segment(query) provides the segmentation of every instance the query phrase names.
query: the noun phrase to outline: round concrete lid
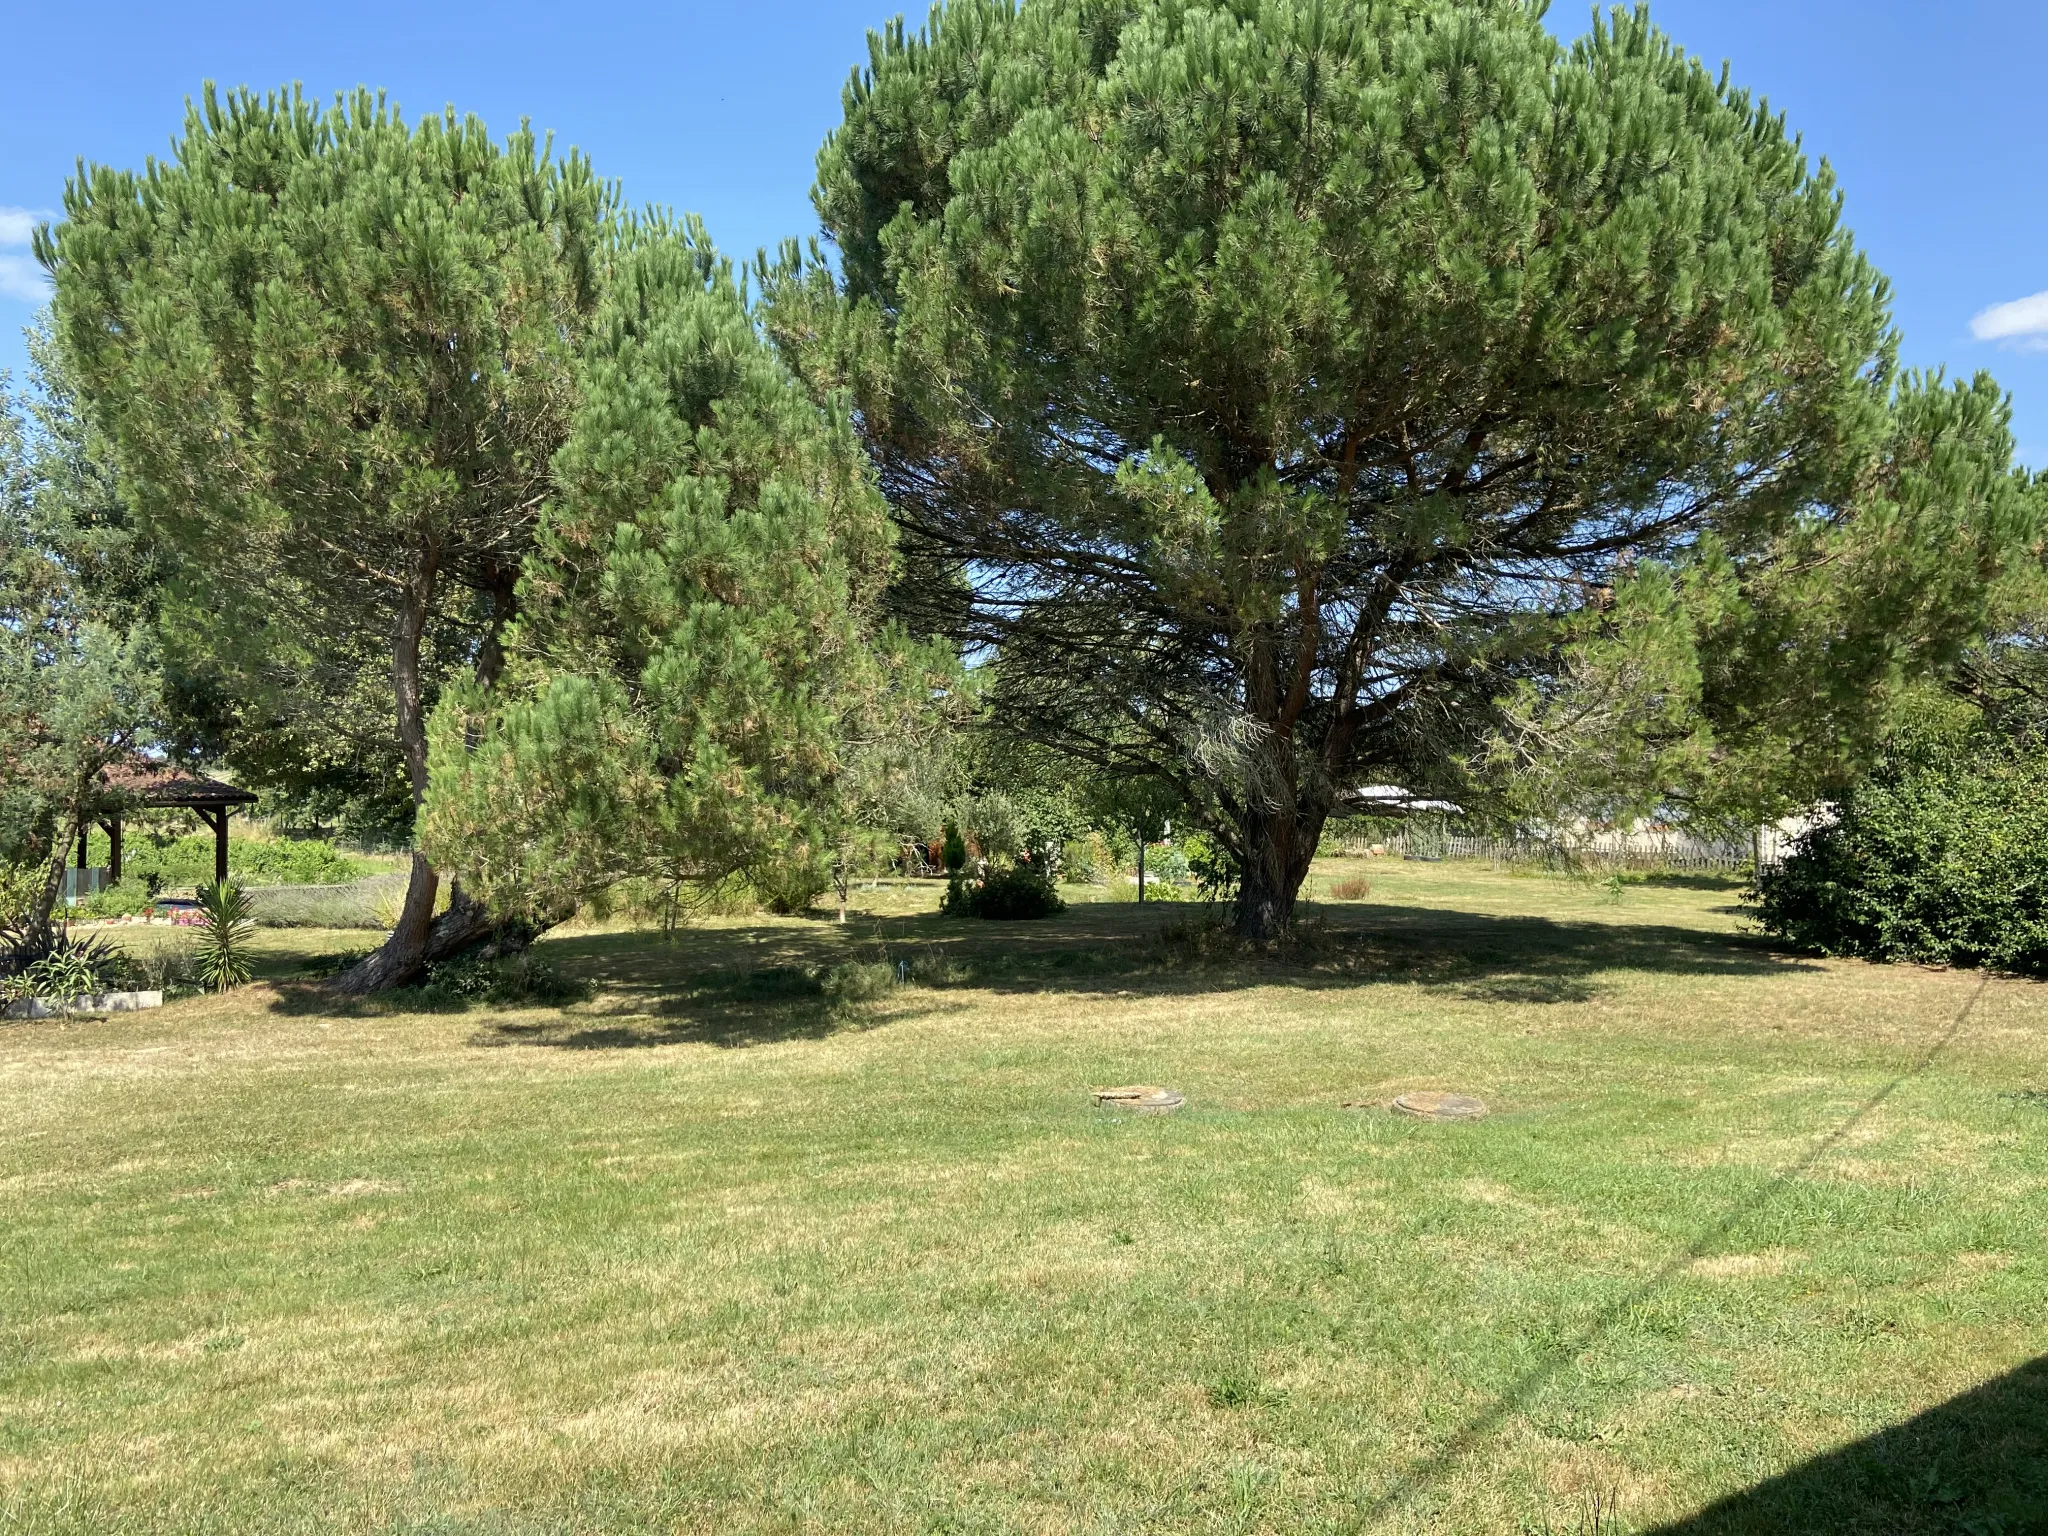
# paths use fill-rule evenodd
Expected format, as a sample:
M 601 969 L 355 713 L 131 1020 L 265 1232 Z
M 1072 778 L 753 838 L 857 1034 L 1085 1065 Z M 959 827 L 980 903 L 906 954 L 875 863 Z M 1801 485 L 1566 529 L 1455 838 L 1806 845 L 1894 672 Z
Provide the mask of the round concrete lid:
M 1466 1095 L 1433 1091 L 1420 1091 L 1401 1095 L 1394 1100 L 1391 1107 L 1396 1113 L 1436 1121 L 1460 1121 L 1475 1120 L 1487 1114 L 1487 1107 L 1482 1101 Z
M 1100 1106 L 1142 1113 L 1166 1113 L 1180 1108 L 1185 1101 L 1181 1093 L 1167 1088 L 1151 1085 L 1137 1085 L 1093 1090 L 1093 1097 Z

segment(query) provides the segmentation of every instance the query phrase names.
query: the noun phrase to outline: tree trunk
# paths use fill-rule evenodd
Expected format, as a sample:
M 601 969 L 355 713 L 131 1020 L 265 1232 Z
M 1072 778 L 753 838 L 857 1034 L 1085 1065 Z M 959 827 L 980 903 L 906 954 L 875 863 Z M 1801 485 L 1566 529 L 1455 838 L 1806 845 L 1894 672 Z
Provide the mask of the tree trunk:
M 1250 812 L 1243 823 L 1244 867 L 1235 912 L 1234 930 L 1243 939 L 1264 944 L 1284 937 L 1292 925 L 1298 893 L 1308 873 L 1328 812 L 1326 807 L 1312 805 L 1268 808 Z
M 47 953 L 54 943 L 54 915 L 77 834 L 75 822 L 68 835 L 60 837 L 53 832 L 53 845 L 43 884 L 37 892 L 25 926 L 25 949 L 36 955 Z
M 336 983 L 337 993 L 361 996 L 408 984 L 429 966 L 475 950 L 488 960 L 528 948 L 541 929 L 526 921 L 498 922 L 484 905 L 454 886 L 448 909 L 436 917 L 433 910 L 439 891 L 439 877 L 424 857 L 415 852 L 403 912 L 386 945 L 351 968 Z M 436 566 L 430 557 L 418 588 L 407 591 L 393 639 L 393 673 L 398 735 L 412 783 L 416 811 L 423 806 L 428 787 L 426 728 L 420 674 L 420 653 L 436 581 Z M 489 578 L 492 620 L 476 666 L 476 679 L 487 688 L 494 684 L 503 669 L 502 631 L 516 612 L 517 566 L 496 569 Z
M 429 559 L 419 583 L 405 591 L 393 639 L 393 672 L 397 733 L 410 776 L 416 812 L 423 805 L 428 785 L 427 749 L 420 669 L 421 647 L 435 587 L 435 564 Z M 426 952 L 439 883 L 434 869 L 420 853 L 413 853 L 408 888 L 399 920 L 385 945 L 350 968 L 337 980 L 336 991 L 343 995 L 362 996 L 400 986 L 416 978 L 426 963 Z
M 528 948 L 539 930 L 524 921 L 501 922 L 494 918 L 485 904 L 468 895 L 456 885 L 448 909 L 432 922 L 422 960 L 428 964 L 439 963 L 471 950 L 481 949 L 486 960 Z
M 401 986 L 417 978 L 425 964 L 427 939 L 434 921 L 433 910 L 438 894 L 439 877 L 421 854 L 412 854 L 409 884 L 400 917 L 385 945 L 352 966 L 336 982 L 336 991 L 342 995 L 363 996 Z

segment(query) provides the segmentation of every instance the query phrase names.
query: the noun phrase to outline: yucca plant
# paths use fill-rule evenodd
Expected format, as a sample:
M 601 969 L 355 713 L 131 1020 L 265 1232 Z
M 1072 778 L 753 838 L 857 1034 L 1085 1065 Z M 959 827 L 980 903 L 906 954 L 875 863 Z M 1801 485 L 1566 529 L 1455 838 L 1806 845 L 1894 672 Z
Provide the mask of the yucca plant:
M 193 953 L 194 969 L 201 984 L 209 991 L 225 992 L 248 982 L 253 974 L 249 951 L 255 926 L 252 900 L 244 889 L 225 880 L 198 888 L 197 899 L 203 927 Z

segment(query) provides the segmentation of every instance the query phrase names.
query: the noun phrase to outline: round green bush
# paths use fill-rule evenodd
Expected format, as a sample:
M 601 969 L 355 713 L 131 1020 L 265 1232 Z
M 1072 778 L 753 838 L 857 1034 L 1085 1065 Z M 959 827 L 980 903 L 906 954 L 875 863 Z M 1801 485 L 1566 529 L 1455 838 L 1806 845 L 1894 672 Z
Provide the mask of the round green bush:
M 1835 821 L 1810 833 L 1780 867 L 1760 873 L 1753 895 L 1762 927 L 1776 938 L 1826 954 L 1992 968 L 2048 976 L 2048 746 L 1958 733 L 1927 733 L 1897 745 L 1841 803 Z
M 991 871 L 978 881 L 953 880 L 941 906 L 946 914 L 992 920 L 1029 920 L 1053 916 L 1066 911 L 1066 904 L 1046 875 L 1026 865 Z

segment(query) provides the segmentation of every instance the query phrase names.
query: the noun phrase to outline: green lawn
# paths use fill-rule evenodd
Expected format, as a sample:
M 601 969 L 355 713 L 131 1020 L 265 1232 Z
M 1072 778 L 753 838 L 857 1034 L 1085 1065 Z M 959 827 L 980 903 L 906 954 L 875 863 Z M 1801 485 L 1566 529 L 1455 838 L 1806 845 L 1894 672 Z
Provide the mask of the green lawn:
M 0 1529 L 11 1531 L 747 1532 L 1528 1531 L 2039 1531 L 2047 1528 L 2048 1303 L 2048 987 L 1975 975 L 1786 958 L 1745 938 L 1728 888 L 1635 886 L 1622 893 L 1480 869 L 1380 862 L 1318 871 L 1317 890 L 1364 871 L 1373 893 L 1316 909 L 1322 930 L 1297 958 L 1255 965 L 1202 958 L 1185 908 L 1084 903 L 1047 924 L 966 925 L 928 916 L 933 890 L 870 892 L 856 921 L 717 920 L 680 935 L 571 932 L 542 948 L 599 990 L 566 1011 L 336 1010 L 295 976 L 363 935 L 269 934 L 268 984 L 146 1015 L 0 1026 Z M 832 1007 L 814 973 L 850 958 L 909 962 L 913 979 L 865 1010 Z M 1416 1124 L 1378 1107 L 1409 1087 L 1475 1092 L 1494 1112 L 1473 1125 Z M 1132 1081 L 1182 1089 L 1182 1113 L 1136 1119 L 1093 1107 L 1090 1087 Z

